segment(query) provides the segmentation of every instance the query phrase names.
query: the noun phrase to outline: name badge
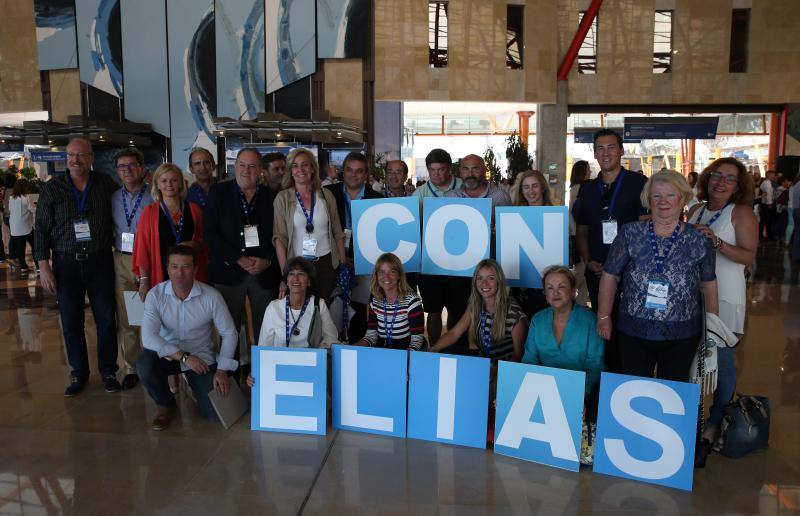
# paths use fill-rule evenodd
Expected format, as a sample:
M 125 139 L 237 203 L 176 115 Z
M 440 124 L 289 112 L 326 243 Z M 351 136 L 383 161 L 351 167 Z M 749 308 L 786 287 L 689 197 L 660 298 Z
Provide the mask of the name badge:
M 91 236 L 89 222 L 87 219 L 78 219 L 74 221 L 74 225 L 75 237 L 77 242 L 87 242 L 91 241 Z
M 302 244 L 303 246 L 303 257 L 309 259 L 317 259 L 316 253 L 317 247 L 317 239 L 305 237 Z
M 617 221 L 612 219 L 613 220 L 606 220 L 602 221 L 603 244 L 609 245 L 612 244 L 617 235 L 618 230 L 618 226 Z
M 127 233 L 123 232 L 121 236 L 121 252 L 131 253 L 133 252 L 134 242 L 134 237 L 135 237 L 134 233 Z
M 345 239 L 344 246 L 349 249 L 351 245 L 352 235 L 352 230 L 350 229 L 344 229 L 344 233 Z
M 245 225 L 244 228 L 244 240 L 246 248 L 254 247 L 258 247 L 260 245 L 259 241 L 259 237 L 258 233 L 257 226 L 253 225 Z
M 649 309 L 664 310 L 667 306 L 667 299 L 669 288 L 668 282 L 656 280 L 652 280 L 648 282 L 646 302 L 645 307 Z

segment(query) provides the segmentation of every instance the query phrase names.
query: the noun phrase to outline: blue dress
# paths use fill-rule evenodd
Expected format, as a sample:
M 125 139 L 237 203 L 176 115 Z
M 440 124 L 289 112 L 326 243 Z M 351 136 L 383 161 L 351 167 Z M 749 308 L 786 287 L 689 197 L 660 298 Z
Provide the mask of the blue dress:
M 604 368 L 604 341 L 596 332 L 596 316 L 590 309 L 574 304 L 565 328 L 560 346 L 556 341 L 553 329 L 553 309 L 549 307 L 539 312 L 533 317 L 526 341 L 522 363 L 586 372 L 585 392 L 590 394 L 599 382 L 601 372 Z
M 654 341 L 663 341 L 687 339 L 700 334 L 703 312 L 700 302 L 700 283 L 716 280 L 715 265 L 716 253 L 709 239 L 704 236 L 692 224 L 684 224 L 664 262 L 664 269 L 661 274 L 657 274 L 655 257 L 650 241 L 648 223 L 643 221 L 625 224 L 613 243 L 604 267 L 604 271 L 621 279 L 620 309 L 617 324 L 619 330 L 627 335 Z M 669 284 L 666 309 L 646 308 L 647 289 L 649 280 L 662 280 Z M 656 238 L 659 255 L 665 254 L 669 238 Z

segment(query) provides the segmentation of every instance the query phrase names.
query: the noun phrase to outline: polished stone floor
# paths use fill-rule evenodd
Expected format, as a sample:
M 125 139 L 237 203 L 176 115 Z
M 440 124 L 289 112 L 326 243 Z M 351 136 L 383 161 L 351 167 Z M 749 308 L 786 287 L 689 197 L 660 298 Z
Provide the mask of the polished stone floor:
M 105 394 L 96 376 L 82 396 L 66 400 L 62 395 L 68 374 L 54 298 L 43 293 L 34 275 L 21 279 L 0 264 L 0 514 L 435 514 L 694 513 L 791 514 L 800 508 L 800 265 L 792 268 L 783 250 L 770 246 L 759 251 L 758 266 L 750 280 L 747 336 L 741 358 L 743 369 L 739 391 L 770 396 L 773 410 L 770 449 L 735 461 L 712 454 L 706 469 L 696 472 L 694 491 L 690 493 L 591 473 L 590 468 L 575 474 L 478 450 L 333 430 L 325 437 L 250 432 L 248 416 L 229 431 L 200 419 L 190 400 L 182 393 L 180 416 L 167 431 L 156 433 L 148 429 L 155 409 L 141 388 L 118 394 Z M 95 341 L 90 323 L 89 340 Z

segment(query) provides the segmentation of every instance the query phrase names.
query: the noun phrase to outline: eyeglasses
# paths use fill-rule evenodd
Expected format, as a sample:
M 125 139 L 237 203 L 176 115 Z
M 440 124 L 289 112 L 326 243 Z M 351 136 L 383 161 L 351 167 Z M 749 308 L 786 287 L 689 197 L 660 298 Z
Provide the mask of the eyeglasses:
M 725 176 L 719 172 L 712 172 L 709 176 L 709 180 L 721 181 L 729 185 L 733 185 L 738 183 L 738 177 L 730 175 L 729 176 Z
M 81 159 L 90 157 L 94 154 L 92 153 L 68 153 L 66 154 L 68 158 L 81 158 Z
M 116 168 L 121 171 L 127 171 L 136 170 L 141 167 L 140 166 L 139 164 L 118 164 Z

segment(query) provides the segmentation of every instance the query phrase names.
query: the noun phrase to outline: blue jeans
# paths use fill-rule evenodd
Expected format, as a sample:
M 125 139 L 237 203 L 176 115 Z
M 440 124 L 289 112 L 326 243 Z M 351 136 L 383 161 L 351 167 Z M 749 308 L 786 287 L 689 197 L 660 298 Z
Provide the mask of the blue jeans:
M 724 410 L 728 403 L 732 400 L 736 387 L 736 372 L 734 360 L 734 348 L 722 347 L 717 347 L 718 357 L 718 374 L 717 387 L 714 393 L 713 402 L 709 415 L 708 424 L 713 426 L 718 427 L 724 416 Z
M 138 357 L 136 363 L 136 369 L 141 381 L 150 396 L 158 406 L 167 407 L 176 407 L 175 397 L 170 390 L 167 379 L 169 375 L 181 374 L 180 362 L 159 357 L 157 353 L 146 348 Z M 184 373 L 195 396 L 201 413 L 203 417 L 212 421 L 219 421 L 216 413 L 210 401 L 208 394 L 213 388 L 213 378 L 216 371 L 216 363 L 209 366 L 209 372 L 202 375 L 188 369 Z
M 113 257 L 110 251 L 91 254 L 84 260 L 76 260 L 75 255 L 55 256 L 53 260 L 53 270 L 57 286 L 56 292 L 66 349 L 73 376 L 85 381 L 90 373 L 85 331 L 84 297 L 88 296 L 96 326 L 98 362 L 100 372 L 103 377 L 114 375 L 118 369 L 117 362 L 117 345 L 115 313 L 115 278 Z

